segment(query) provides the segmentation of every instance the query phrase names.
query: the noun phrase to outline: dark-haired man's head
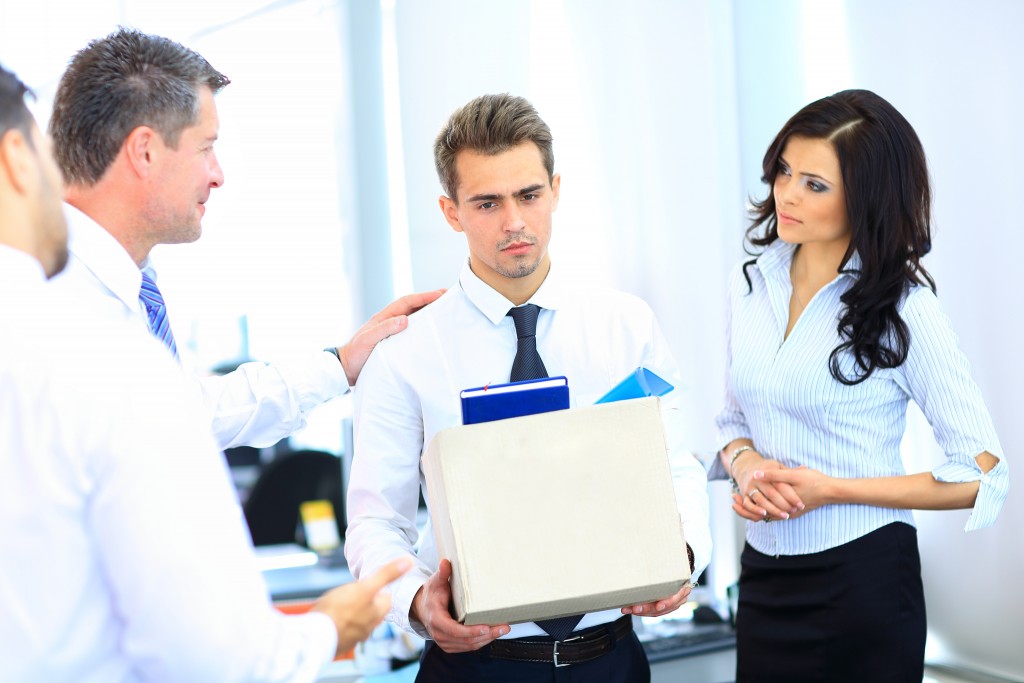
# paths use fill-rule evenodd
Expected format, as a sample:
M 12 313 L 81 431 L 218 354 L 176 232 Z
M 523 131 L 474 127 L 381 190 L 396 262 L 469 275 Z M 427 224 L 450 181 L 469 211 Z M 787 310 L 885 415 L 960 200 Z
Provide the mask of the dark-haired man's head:
M 0 66 L 0 244 L 20 250 L 38 259 L 48 278 L 61 271 L 67 263 L 67 229 L 61 203 L 63 183 L 54 159 L 51 141 L 40 131 L 26 105 L 25 99 L 32 93 L 14 74 Z

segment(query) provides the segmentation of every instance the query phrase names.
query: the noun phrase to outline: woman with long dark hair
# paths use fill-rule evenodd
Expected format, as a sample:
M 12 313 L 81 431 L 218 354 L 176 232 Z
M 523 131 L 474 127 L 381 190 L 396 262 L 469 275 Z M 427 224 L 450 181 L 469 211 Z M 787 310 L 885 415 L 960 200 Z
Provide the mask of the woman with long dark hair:
M 892 105 L 869 90 L 847 90 L 808 105 L 789 120 L 766 151 L 762 175 L 771 192 L 754 206 L 747 238 L 754 258 L 738 267 L 731 277 L 726 402 L 717 422 L 723 447 L 718 461 L 735 486 L 733 510 L 747 520 L 737 617 L 738 681 L 915 681 L 922 680 L 926 622 L 913 510 L 973 508 L 967 531 L 992 524 L 1008 489 L 1007 467 L 990 416 L 921 260 L 931 249 L 930 188 L 924 152 L 914 129 Z M 948 459 L 932 472 L 906 474 L 899 452 L 909 399 L 920 405 Z

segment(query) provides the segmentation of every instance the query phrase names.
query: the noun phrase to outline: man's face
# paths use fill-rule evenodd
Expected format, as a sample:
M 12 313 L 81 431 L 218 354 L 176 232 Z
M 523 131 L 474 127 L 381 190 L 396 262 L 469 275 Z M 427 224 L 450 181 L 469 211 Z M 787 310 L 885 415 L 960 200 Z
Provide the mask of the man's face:
M 38 212 L 36 220 L 38 255 L 48 278 L 62 271 L 68 261 L 68 238 L 67 227 L 62 205 L 63 189 L 63 179 L 53 153 L 52 139 L 41 132 L 34 124 L 31 131 L 31 138 L 39 164 L 39 194 L 36 205 Z
M 224 177 L 214 151 L 214 144 L 218 136 L 219 122 L 213 94 L 208 87 L 200 86 L 199 91 L 200 106 L 196 124 L 181 131 L 176 148 L 172 148 L 156 135 L 155 147 L 160 156 L 150 180 L 149 197 L 145 217 L 156 243 L 188 243 L 198 239 L 202 231 L 201 222 L 211 190 L 224 184 Z
M 558 203 L 560 178 L 557 174 L 549 180 L 540 151 L 533 142 L 528 141 L 498 155 L 488 155 L 469 150 L 460 151 L 456 158 L 458 203 L 447 197 L 441 197 L 441 206 L 447 220 L 454 229 L 466 235 L 470 253 L 470 263 L 474 273 L 493 288 L 507 296 L 510 289 L 535 291 L 546 276 L 549 262 L 548 247 L 551 235 L 552 214 Z

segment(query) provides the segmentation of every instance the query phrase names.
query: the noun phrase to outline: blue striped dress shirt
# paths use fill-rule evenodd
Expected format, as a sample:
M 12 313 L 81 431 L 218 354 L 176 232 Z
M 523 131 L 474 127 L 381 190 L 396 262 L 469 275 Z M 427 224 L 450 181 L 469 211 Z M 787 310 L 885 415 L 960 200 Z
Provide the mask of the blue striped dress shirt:
M 931 473 L 939 482 L 982 482 L 966 531 L 992 525 L 1001 507 L 1009 486 L 1008 468 L 992 422 L 950 323 L 931 289 L 915 285 L 902 302 L 900 314 L 909 327 L 911 340 L 907 361 L 895 369 L 878 369 L 864 382 L 848 387 L 835 380 L 829 372 L 829 355 L 840 342 L 836 327 L 842 308 L 840 297 L 854 283 L 855 274 L 840 274 L 811 299 L 789 336 L 785 338 L 792 287 L 789 273 L 795 246 L 778 240 L 767 248 L 748 271 L 753 286 L 750 293 L 740 265 L 731 273 L 729 294 L 727 379 L 725 405 L 717 420 L 722 445 L 739 438 L 751 438 L 758 452 L 791 468 L 803 465 L 840 479 L 906 475 L 900 453 L 909 399 L 919 404 L 948 460 Z M 892 522 L 914 523 L 911 511 L 854 504 L 834 504 L 820 508 L 798 518 L 771 524 L 747 522 L 746 539 L 756 550 L 773 555 L 811 554 L 844 544 Z M 998 466 L 983 474 L 973 458 L 985 450 L 1000 458 Z M 839 359 L 845 376 L 853 376 L 854 358 L 848 351 Z M 861 264 L 855 253 L 847 267 L 856 271 Z M 718 474 L 725 472 L 716 461 Z

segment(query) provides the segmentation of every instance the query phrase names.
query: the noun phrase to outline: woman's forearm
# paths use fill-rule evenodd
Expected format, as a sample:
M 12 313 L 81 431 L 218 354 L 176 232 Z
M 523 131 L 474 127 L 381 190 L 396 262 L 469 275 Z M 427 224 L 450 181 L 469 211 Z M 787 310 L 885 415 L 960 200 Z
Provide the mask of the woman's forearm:
M 957 483 L 939 482 L 928 472 L 918 474 L 888 477 L 855 479 L 832 479 L 827 496 L 831 503 L 848 503 L 905 509 L 940 510 L 969 508 L 974 506 L 980 486 L 980 481 Z M 998 458 L 986 452 L 976 458 L 982 472 L 987 472 L 998 463 Z

